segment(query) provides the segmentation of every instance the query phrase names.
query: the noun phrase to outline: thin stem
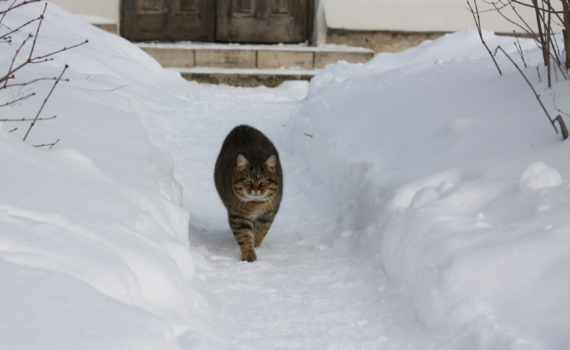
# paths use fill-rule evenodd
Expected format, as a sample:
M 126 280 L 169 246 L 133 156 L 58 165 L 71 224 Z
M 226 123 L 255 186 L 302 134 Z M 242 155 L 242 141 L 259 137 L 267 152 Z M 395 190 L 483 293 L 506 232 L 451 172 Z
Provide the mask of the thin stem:
M 26 99 L 32 96 L 33 96 L 37 95 L 34 93 L 32 93 L 28 95 L 12 101 L 4 104 L 0 105 L 0 107 L 3 107 L 11 105 L 15 103 Z
M 24 27 L 40 19 L 38 18 L 34 18 L 36 19 L 31 20 L 17 28 L 1 36 L 0 35 L 0 40 L 2 40 L 4 39 L 11 34 L 17 32 Z M 9 29 L 11 28 L 6 27 Z
M 475 11 L 474 12 L 472 8 L 469 0 L 467 0 L 467 3 L 471 13 L 472 13 L 474 19 L 476 24 L 481 41 L 487 50 L 493 61 L 501 76 L 503 74 L 502 73 L 497 62 L 496 61 L 491 51 L 485 42 L 483 38 L 482 33 L 480 22 L 480 18 L 477 4 L 477 0 L 474 0 L 475 7 Z
M 39 33 L 41 26 L 43 22 L 44 16 L 47 9 L 48 4 L 46 3 L 44 7 L 44 9 L 40 17 L 39 18 L 39 22 L 33 42 L 32 46 L 28 59 L 28 61 L 31 61 L 35 47 L 38 36 L 39 38 Z
M 25 86 L 30 85 L 36 82 L 41 81 L 53 81 L 57 79 L 58 78 L 54 77 L 52 78 L 40 78 L 24 83 L 13 84 L 9 84 L 5 87 L 9 88 L 19 86 Z M 61 81 L 69 81 L 68 79 L 64 79 Z
M 34 120 L 31 124 L 30 127 L 27 132 L 23 139 L 24 142 L 35 124 L 39 117 L 39 116 L 48 100 L 63 75 L 69 66 L 66 64 L 61 74 L 60 75 L 57 79 L 49 93 L 43 103 Z
M 7 84 L 7 83 L 11 76 L 13 76 L 13 73 L 21 68 L 21 67 L 26 64 L 23 64 L 14 70 L 13 69 L 14 64 L 19 53 L 28 40 L 31 38 L 31 35 L 24 40 L 20 46 L 16 51 L 10 65 L 8 72 L 4 77 L 0 78 L 0 82 L 5 82 L 4 87 L 5 89 Z
M 525 68 L 527 68 L 527 66 L 524 58 L 524 54 L 518 38 L 515 31 L 513 30 L 514 35 L 516 39 L 515 46 L 517 49 L 517 51 L 521 57 L 522 60 L 524 64 Z M 517 45 L 518 43 L 518 47 Z
M 558 108 L 557 107 L 555 102 L 556 94 L 554 91 L 553 100 L 553 104 L 555 109 L 560 113 L 566 115 L 564 116 L 570 117 L 570 115 L 562 111 Z
M 4 11 L 0 11 L 0 14 L 5 15 L 6 13 L 19 7 L 27 5 L 31 3 L 39 2 L 42 0 L 29 0 L 19 4 L 15 6 L 13 5 L 15 4 L 17 0 L 14 0 L 14 1 L 7 10 Z M 1 20 L 0 18 L 0 23 L 3 18 L 4 18 L 3 16 Z
M 24 118 L 20 119 L 0 119 L 0 122 L 21 122 L 28 121 L 32 121 L 35 119 L 29 119 Z M 54 119 L 58 116 L 52 116 L 54 117 L 46 118 L 39 118 L 36 120 L 49 120 Z
M 60 140 L 59 139 L 53 143 L 49 144 L 35 145 L 33 146 L 36 147 L 43 147 L 50 146 L 49 149 L 53 148 Z
M 549 120 L 553 127 L 556 133 L 558 133 L 558 130 L 555 125 L 547 110 L 546 109 L 540 99 L 540 95 L 537 94 L 534 88 L 517 64 L 512 59 L 503 49 L 501 46 L 497 46 L 497 47 L 496 51 L 500 49 L 503 53 L 511 62 L 517 69 L 523 77 L 535 95 L 538 101 Z
M 83 42 L 69 47 L 64 47 L 63 49 L 53 52 L 43 56 L 39 56 L 34 58 L 30 60 L 30 63 L 40 63 L 38 62 L 32 62 L 38 60 L 39 60 L 55 55 L 55 54 L 69 50 L 85 44 L 88 43 L 88 39 Z

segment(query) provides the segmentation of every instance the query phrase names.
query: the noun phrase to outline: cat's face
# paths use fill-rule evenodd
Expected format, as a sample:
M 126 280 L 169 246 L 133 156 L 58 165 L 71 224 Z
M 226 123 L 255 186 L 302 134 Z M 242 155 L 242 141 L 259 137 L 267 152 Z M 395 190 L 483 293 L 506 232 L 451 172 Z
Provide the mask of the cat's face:
M 276 157 L 273 155 L 263 162 L 258 156 L 249 160 L 241 154 L 237 156 L 236 169 L 233 178 L 233 189 L 238 198 L 243 201 L 250 202 L 264 202 L 270 200 L 277 192 L 279 188 L 278 178 L 275 172 L 276 162 Z

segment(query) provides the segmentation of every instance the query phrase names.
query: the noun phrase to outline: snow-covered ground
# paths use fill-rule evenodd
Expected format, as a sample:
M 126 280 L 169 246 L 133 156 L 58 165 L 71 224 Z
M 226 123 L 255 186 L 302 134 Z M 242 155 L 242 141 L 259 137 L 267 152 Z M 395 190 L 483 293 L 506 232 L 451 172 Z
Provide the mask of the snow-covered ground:
M 503 56 L 497 58 L 505 75 L 500 77 L 474 31 L 459 32 L 399 54 L 380 54 L 367 65 L 335 64 L 321 71 L 311 82 L 288 82 L 279 87 L 250 89 L 203 85 L 182 80 L 176 72 L 165 70 L 139 49 L 50 5 L 36 48 L 39 55 L 90 39 L 87 45 L 56 55 L 54 61 L 29 66 L 15 77 L 20 81 L 59 74 L 65 63 L 71 65 L 41 114 L 58 118 L 37 123 L 25 144 L 21 140 L 28 126 L 23 123 L 0 123 L 0 175 L 0 349 L 419 349 L 566 349 L 570 344 L 570 146 L 552 128 L 522 77 Z M 213 185 L 213 166 L 223 138 L 236 125 L 245 123 L 259 128 L 277 144 L 284 169 L 284 197 L 280 211 L 254 263 L 239 262 L 239 250 L 228 228 L 225 212 Z M 559 79 L 551 90 L 546 87 L 544 67 L 539 68 L 544 82 L 539 83 L 536 68 L 542 57 L 531 41 L 523 41 L 528 76 L 553 116 L 552 93 L 559 108 L 570 113 L 570 82 Z M 42 80 L 31 87 L 38 95 L 20 104 L 0 109 L 3 117 L 34 116 L 53 83 Z M 35 3 L 12 13 L 2 23 L 14 27 L 40 14 L 43 6 Z M 520 62 L 511 39 L 486 34 L 486 41 L 493 47 L 500 44 Z M 2 64 L 6 70 L 18 45 L 0 45 Z M 0 97 L 7 101 L 30 89 L 1 91 Z M 61 139 L 53 149 L 31 147 Z

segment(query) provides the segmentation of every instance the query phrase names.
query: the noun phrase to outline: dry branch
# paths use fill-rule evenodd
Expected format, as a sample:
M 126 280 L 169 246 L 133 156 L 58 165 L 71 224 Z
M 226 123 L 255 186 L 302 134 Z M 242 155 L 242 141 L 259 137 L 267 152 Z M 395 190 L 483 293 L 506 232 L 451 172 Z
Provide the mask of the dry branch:
M 557 120 L 560 126 L 563 138 L 563 140 L 566 140 L 568 138 L 569 134 L 564 121 L 561 115 L 558 115 L 555 119 L 556 122 Z
M 47 78 L 36 78 L 25 82 L 9 84 L 10 80 L 15 79 L 15 73 L 30 64 L 42 63 L 48 61 L 53 60 L 52 56 L 88 43 L 87 41 L 45 54 L 37 56 L 35 56 L 35 52 L 36 46 L 45 16 L 48 4 L 46 3 L 40 16 L 30 20 L 20 25 L 13 29 L 2 23 L 9 12 L 19 7 L 34 3 L 40 2 L 42 0 L 27 0 L 20 3 L 16 4 L 18 0 L 13 0 L 9 7 L 5 10 L 0 12 L 0 27 L 7 28 L 8 32 L 0 36 L 0 43 L 12 43 L 15 33 L 19 33 L 25 27 L 35 22 L 39 22 L 34 35 L 30 33 L 20 42 L 9 64 L 8 71 L 2 76 L 0 73 L 0 90 L 10 88 L 27 86 L 37 82 L 51 80 L 55 82 L 34 118 L 9 119 L 0 119 L 0 122 L 21 122 L 32 121 L 32 122 L 23 139 L 24 142 L 37 121 L 50 120 L 57 117 L 41 118 L 39 117 L 55 88 L 60 81 L 70 81 L 67 79 L 61 79 L 68 67 L 67 63 L 59 77 Z M 22 62 L 18 60 L 22 50 L 31 39 L 33 41 L 29 52 Z M 37 94 L 32 93 L 3 104 L 0 107 L 5 107 L 24 100 Z M 39 145 L 34 147 L 54 146 L 59 140 L 50 144 Z M 15 127 L 10 133 L 18 129 Z
M 558 129 L 556 127 L 554 122 L 546 109 L 540 99 L 540 95 L 537 94 L 534 88 L 522 71 L 520 68 L 509 55 L 505 52 L 501 46 L 498 46 L 495 51 L 496 54 L 497 50 L 501 50 L 503 53 L 511 62 L 517 69 L 523 77 L 533 92 L 535 96 L 542 108 L 548 118 L 554 129 L 556 133 L 558 133 Z
M 3 107 L 11 105 L 15 103 L 26 99 L 32 96 L 33 96 L 37 95 L 34 93 L 32 93 L 28 95 L 17 99 L 6 103 L 1 105 L 0 106 L 1 107 Z
M 516 39 L 515 46 L 517 48 L 517 52 L 518 52 L 522 60 L 525 67 L 526 69 L 527 67 L 526 62 L 524 56 L 524 54 L 517 35 L 516 34 L 516 33 L 513 29 L 513 33 Z
M 23 118 L 19 119 L 0 119 L 0 122 L 17 122 L 32 121 L 36 119 L 30 119 Z M 58 116 L 52 116 L 54 117 L 44 118 L 39 118 L 36 120 L 49 120 L 54 119 Z
M 59 139 L 53 143 L 49 144 L 35 145 L 33 146 L 36 147 L 43 147 L 50 146 L 49 149 L 53 148 L 60 140 Z
M 28 135 L 38 119 L 40 114 L 52 93 L 59 82 L 61 78 L 69 66 L 66 64 L 62 72 L 55 82 L 52 88 L 43 103 L 34 120 L 31 124 L 30 127 L 27 132 L 23 139 L 23 141 L 25 141 Z
M 553 103 L 554 107 L 559 113 L 563 114 L 568 117 L 570 117 L 570 115 L 562 111 L 558 108 L 557 108 L 555 100 L 556 98 L 556 93 L 554 93 L 553 98 Z
M 476 24 L 477 28 L 481 41 L 487 50 L 493 61 L 501 76 L 503 74 L 502 73 L 491 51 L 485 42 L 482 35 L 481 23 L 477 4 L 477 0 L 474 0 L 475 10 L 474 12 L 473 9 L 471 5 L 469 0 L 467 0 L 467 5 L 468 3 L 469 10 L 472 14 Z

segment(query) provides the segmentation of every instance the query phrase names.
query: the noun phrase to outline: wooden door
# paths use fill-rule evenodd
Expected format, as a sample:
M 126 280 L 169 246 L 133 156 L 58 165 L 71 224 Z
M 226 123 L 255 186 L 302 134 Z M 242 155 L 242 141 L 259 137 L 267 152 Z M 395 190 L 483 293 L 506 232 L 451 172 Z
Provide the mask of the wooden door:
M 217 0 L 217 13 L 216 40 L 224 42 L 261 43 L 299 43 L 308 40 L 310 4 L 313 0 Z
M 122 0 L 121 19 L 121 35 L 129 40 L 138 41 L 215 41 L 216 7 L 216 0 Z

